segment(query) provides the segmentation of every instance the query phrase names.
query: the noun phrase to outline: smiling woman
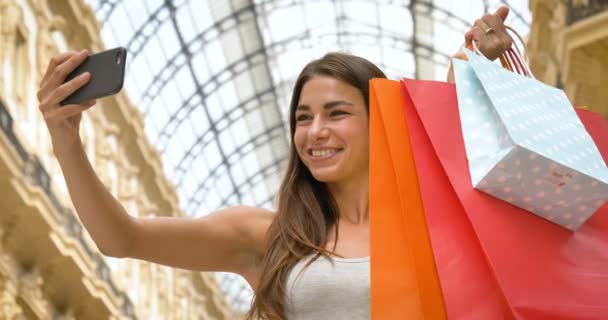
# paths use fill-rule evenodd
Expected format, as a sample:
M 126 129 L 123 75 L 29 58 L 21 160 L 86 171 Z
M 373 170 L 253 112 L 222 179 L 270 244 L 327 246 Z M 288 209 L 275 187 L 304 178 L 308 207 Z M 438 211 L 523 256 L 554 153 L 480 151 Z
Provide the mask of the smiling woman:
M 357 259 L 369 256 L 368 209 L 368 173 L 369 161 L 368 116 L 369 80 L 373 78 L 385 78 L 384 73 L 372 63 L 360 57 L 341 53 L 331 53 L 309 63 L 300 74 L 295 84 L 289 114 L 292 145 L 285 179 L 280 189 L 277 214 L 267 233 L 268 243 L 259 285 L 250 315 L 274 318 L 305 319 L 314 319 L 321 315 L 329 316 L 333 319 L 369 319 L 369 259 Z M 350 273 L 355 281 L 341 281 L 325 288 L 337 295 L 317 294 L 304 294 L 305 287 L 323 288 L 327 271 L 333 274 Z M 364 294 L 357 295 L 355 301 L 340 304 L 336 299 L 363 283 L 365 287 Z M 306 286 L 299 285 L 291 275 L 296 264 Z M 352 263 L 327 264 L 317 259 L 321 258 L 336 262 L 336 258 L 357 260 Z M 288 302 L 286 296 L 299 298 Z
M 232 272 L 244 277 L 256 293 L 248 318 L 277 319 L 369 319 L 369 282 L 368 178 L 369 162 L 368 116 L 369 82 L 371 78 L 385 78 L 384 73 L 368 60 L 346 53 L 331 53 L 306 65 L 296 81 L 290 105 L 289 117 L 291 141 L 287 172 L 280 187 L 276 212 L 258 208 L 240 206 L 222 210 L 196 219 L 165 217 L 147 219 L 131 216 L 103 184 L 95 172 L 84 150 L 79 131 L 82 112 L 93 106 L 95 101 L 59 107 L 59 102 L 90 81 L 91 75 L 64 82 L 66 76 L 87 59 L 88 53 L 84 52 L 64 52 L 51 60 L 38 90 L 39 107 L 50 134 L 54 151 L 62 170 L 72 202 L 81 221 L 103 254 L 115 257 L 129 257 L 191 270 Z M 511 45 L 503 24 L 508 10 L 502 7 L 495 15 L 486 15 L 477 21 L 465 38 L 467 42 L 476 40 L 483 55 L 497 57 Z

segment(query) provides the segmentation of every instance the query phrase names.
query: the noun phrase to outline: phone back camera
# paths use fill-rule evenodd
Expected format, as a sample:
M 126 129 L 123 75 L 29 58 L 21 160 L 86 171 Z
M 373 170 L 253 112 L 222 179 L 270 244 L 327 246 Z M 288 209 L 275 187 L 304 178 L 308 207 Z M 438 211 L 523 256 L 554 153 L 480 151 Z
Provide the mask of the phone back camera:
M 121 52 L 117 52 L 116 54 L 116 58 L 115 60 L 117 65 L 119 65 L 121 62 L 122 57 L 121 56 Z

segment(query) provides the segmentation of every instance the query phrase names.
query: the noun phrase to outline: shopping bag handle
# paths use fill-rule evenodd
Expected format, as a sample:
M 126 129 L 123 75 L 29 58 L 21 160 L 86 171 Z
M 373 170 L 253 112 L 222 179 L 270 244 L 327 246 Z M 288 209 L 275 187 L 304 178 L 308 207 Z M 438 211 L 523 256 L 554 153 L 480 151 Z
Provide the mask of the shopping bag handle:
M 523 69 L 523 75 L 527 76 L 531 78 L 535 79 L 528 64 L 529 58 L 527 54 L 527 50 L 525 42 L 521 36 L 516 30 L 509 26 L 505 26 L 507 30 L 514 34 L 521 44 L 524 50 L 524 55 L 520 52 L 522 52 L 517 44 L 517 41 L 513 41 L 513 45 L 506 53 L 511 57 L 511 61 L 516 60 L 515 62 L 520 64 L 518 65 Z M 520 71 L 519 74 L 522 74 Z

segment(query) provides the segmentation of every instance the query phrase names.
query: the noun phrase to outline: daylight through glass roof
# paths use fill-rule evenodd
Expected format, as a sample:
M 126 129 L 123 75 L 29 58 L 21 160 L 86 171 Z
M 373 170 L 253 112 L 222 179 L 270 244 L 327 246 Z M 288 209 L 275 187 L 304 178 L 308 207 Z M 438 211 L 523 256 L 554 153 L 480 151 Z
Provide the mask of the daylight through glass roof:
M 145 127 L 148 137 L 161 152 L 165 171 L 177 188 L 181 207 L 191 216 L 200 216 L 224 207 L 240 204 L 272 208 L 289 151 L 288 128 L 286 118 L 292 86 L 298 73 L 306 63 L 331 51 L 344 51 L 365 57 L 380 66 L 390 78 L 412 77 L 429 80 L 445 80 L 449 58 L 462 44 L 464 31 L 485 12 L 492 12 L 501 4 L 507 4 L 512 10 L 506 22 L 524 35 L 528 33 L 530 18 L 527 1 L 437 0 L 418 1 L 294 0 L 286 1 L 258 0 L 174 1 L 148 0 L 144 1 L 88 0 L 102 24 L 102 35 L 107 47 L 123 46 L 128 49 L 126 89 L 133 102 L 145 114 Z M 251 293 L 246 283 L 236 275 L 221 273 L 219 280 L 230 302 L 237 310 L 247 310 L 251 300 Z

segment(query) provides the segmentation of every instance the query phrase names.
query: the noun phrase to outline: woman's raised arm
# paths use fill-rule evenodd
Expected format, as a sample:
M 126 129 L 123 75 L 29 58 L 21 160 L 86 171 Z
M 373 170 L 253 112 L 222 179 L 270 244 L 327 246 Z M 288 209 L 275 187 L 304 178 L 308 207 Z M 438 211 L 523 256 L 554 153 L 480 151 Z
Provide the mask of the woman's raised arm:
M 38 94 L 40 109 L 50 134 L 54 152 L 58 160 L 66 182 L 71 200 L 82 223 L 102 253 L 114 257 L 131 257 L 175 267 L 204 271 L 223 271 L 240 273 L 252 284 L 256 281 L 256 265 L 264 251 L 266 231 L 274 216 L 270 211 L 249 207 L 233 207 L 199 218 L 160 217 L 156 218 L 137 218 L 129 215 L 124 208 L 103 184 L 95 172 L 85 152 L 79 133 L 79 128 L 82 112 L 93 106 L 95 101 L 74 105 L 59 106 L 60 102 L 89 81 L 90 75 L 86 74 L 63 83 L 67 75 L 86 59 L 87 51 L 62 53 L 52 59 L 42 81 Z

